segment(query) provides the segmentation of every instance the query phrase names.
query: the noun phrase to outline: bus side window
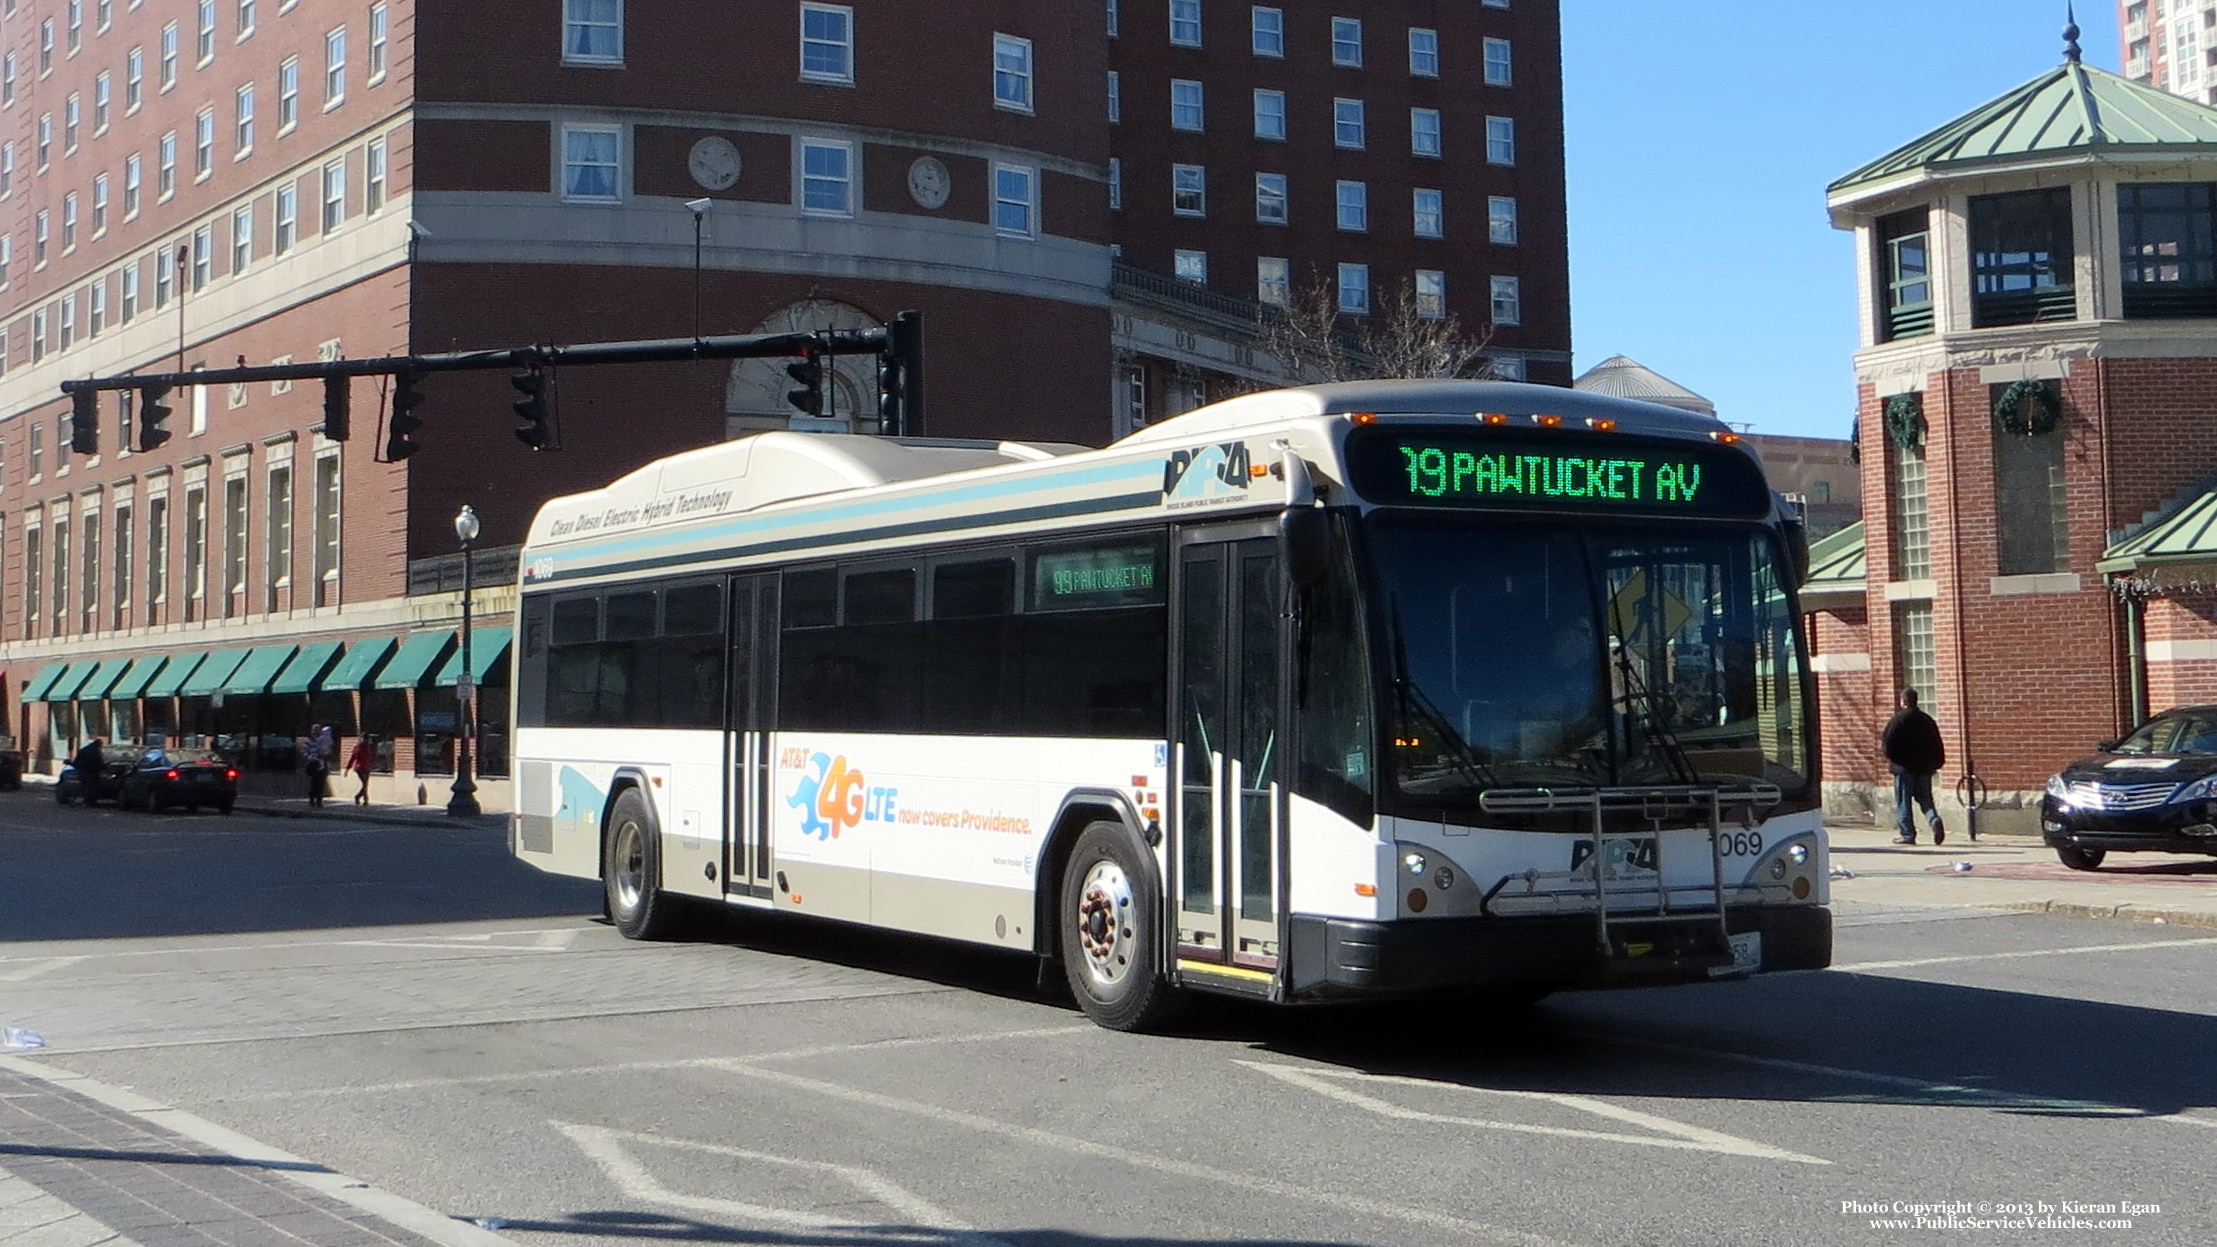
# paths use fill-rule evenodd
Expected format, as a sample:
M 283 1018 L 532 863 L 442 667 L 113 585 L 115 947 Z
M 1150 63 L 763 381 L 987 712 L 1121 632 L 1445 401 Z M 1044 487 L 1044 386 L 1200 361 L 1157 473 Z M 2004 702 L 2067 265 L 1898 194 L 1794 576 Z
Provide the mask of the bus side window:
M 663 592 L 661 638 L 658 648 L 660 695 L 660 724 L 673 727 L 724 727 L 725 617 L 721 582 L 674 586 Z
M 1013 734 L 1017 729 L 1014 677 L 1018 654 L 1016 635 L 1016 558 L 1004 555 L 940 563 L 930 569 L 930 622 L 926 625 L 919 713 L 919 730 L 950 734 Z

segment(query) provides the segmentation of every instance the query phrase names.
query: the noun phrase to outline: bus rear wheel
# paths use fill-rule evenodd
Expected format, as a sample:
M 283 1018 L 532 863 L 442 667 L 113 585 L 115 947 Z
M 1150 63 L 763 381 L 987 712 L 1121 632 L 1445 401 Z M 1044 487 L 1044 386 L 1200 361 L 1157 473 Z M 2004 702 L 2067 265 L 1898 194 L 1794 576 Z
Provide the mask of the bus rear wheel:
M 679 917 L 674 899 L 663 894 L 660 888 L 659 845 L 643 798 L 636 789 L 628 789 L 617 798 L 606 825 L 602 871 L 607 912 L 620 934 L 636 940 L 662 940 L 673 936 Z
M 1099 1026 L 1118 1031 L 1142 1031 L 1162 1026 L 1182 1008 L 1185 996 L 1170 984 L 1161 945 L 1160 900 L 1148 882 L 1144 851 L 1128 828 L 1116 822 L 1096 822 L 1081 832 L 1064 870 L 1058 905 L 1061 953 L 1068 984 L 1081 1007 Z

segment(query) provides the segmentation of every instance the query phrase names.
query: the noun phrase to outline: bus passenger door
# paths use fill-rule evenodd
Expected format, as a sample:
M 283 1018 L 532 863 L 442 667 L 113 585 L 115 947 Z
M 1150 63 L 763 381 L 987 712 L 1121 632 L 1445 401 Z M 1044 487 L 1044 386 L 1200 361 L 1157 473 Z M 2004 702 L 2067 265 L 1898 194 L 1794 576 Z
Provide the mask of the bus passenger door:
M 731 768 L 730 805 L 726 820 L 727 893 L 766 898 L 770 897 L 769 809 L 771 773 L 770 738 L 776 683 L 774 676 L 774 632 L 779 590 L 775 576 L 733 576 L 730 594 L 731 607 L 728 687 L 731 700 L 727 738 Z
M 1279 618 L 1282 596 L 1279 546 L 1269 526 L 1244 525 L 1185 534 L 1179 549 L 1175 634 L 1178 640 L 1174 782 L 1179 802 L 1171 851 L 1179 959 L 1218 965 L 1265 985 L 1278 959 L 1280 708 Z

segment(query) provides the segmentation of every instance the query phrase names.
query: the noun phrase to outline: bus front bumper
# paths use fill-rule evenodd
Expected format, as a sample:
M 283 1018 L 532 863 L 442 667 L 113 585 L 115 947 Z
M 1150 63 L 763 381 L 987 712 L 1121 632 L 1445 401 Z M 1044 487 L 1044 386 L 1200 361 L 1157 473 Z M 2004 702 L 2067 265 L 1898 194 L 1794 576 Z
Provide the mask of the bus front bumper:
M 1729 954 L 1719 948 L 1713 923 L 1647 923 L 1632 915 L 1611 915 L 1609 950 L 1602 950 L 1592 915 L 1463 918 L 1382 922 L 1297 916 L 1291 920 L 1291 996 L 1298 998 L 1410 995 L 1490 987 L 1539 986 L 1562 989 L 1638 986 L 1701 981 L 1732 972 Z M 1737 907 L 1727 912 L 1727 928 L 1732 935 L 1758 934 L 1761 960 L 1754 972 L 1826 968 L 1832 959 L 1832 919 L 1823 905 Z

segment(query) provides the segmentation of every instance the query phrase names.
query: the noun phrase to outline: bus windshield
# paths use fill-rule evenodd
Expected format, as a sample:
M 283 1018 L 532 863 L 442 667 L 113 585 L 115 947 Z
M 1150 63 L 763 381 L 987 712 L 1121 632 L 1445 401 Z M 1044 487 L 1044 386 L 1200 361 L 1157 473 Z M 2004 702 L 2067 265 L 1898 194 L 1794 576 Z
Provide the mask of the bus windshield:
M 1807 784 L 1807 714 L 1793 601 L 1782 589 L 1783 564 L 1771 533 L 1752 527 L 1683 529 L 1660 523 L 1551 526 L 1380 513 L 1366 525 L 1382 620 L 1384 715 L 1395 790 L 1403 801 L 1427 807 L 1472 803 L 1488 787 L 1771 783 L 1791 793 Z

